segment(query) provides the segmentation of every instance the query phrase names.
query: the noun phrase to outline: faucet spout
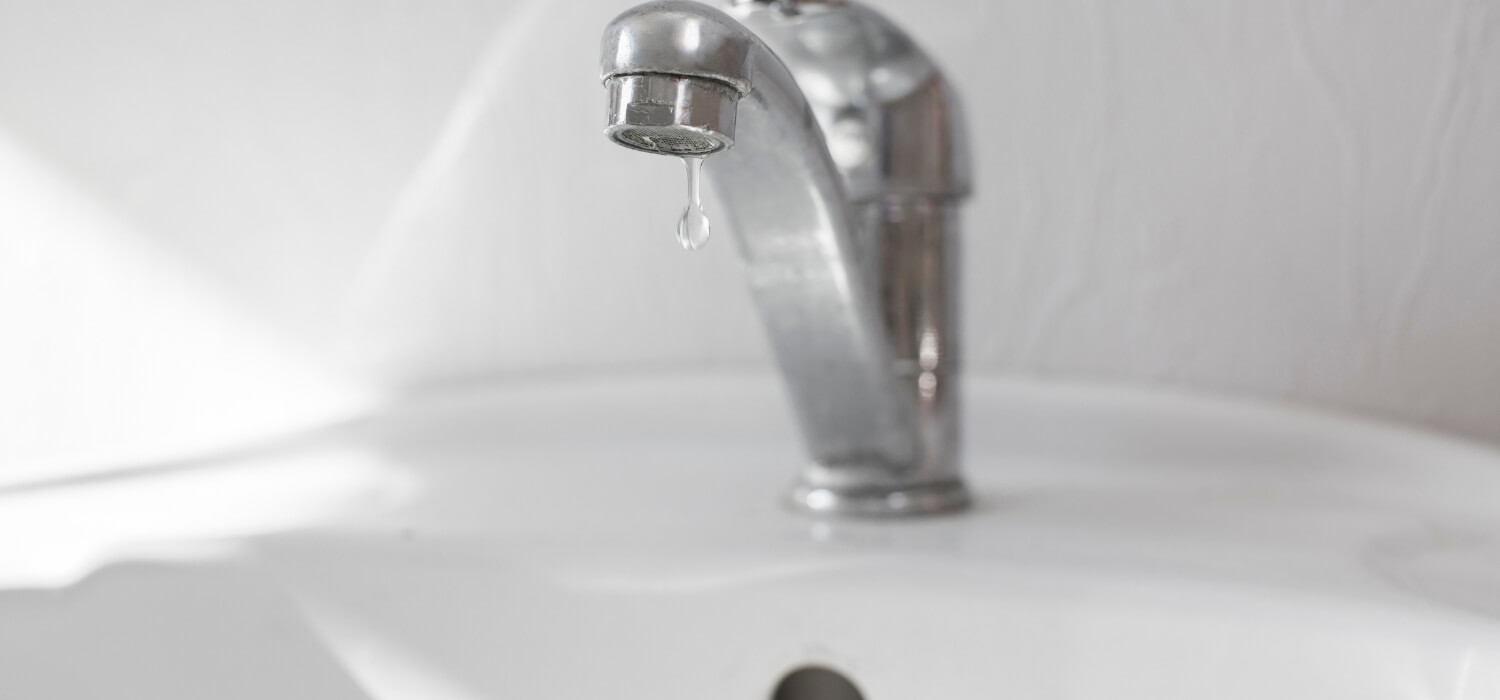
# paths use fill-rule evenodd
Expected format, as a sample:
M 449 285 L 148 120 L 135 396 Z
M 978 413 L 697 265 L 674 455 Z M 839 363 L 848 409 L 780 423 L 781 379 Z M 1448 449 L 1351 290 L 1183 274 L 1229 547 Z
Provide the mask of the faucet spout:
M 867 515 L 943 512 L 963 507 L 969 500 L 956 466 L 956 437 L 947 303 L 950 200 L 962 193 L 952 167 L 931 178 L 896 163 L 930 162 L 902 151 L 923 146 L 918 140 L 889 141 L 889 130 L 938 119 L 948 129 L 946 111 L 897 122 L 932 105 L 905 106 L 942 83 L 930 69 L 889 100 L 863 85 L 857 95 L 838 93 L 849 66 L 816 57 L 811 33 L 885 31 L 889 26 L 853 3 L 788 14 L 792 5 L 742 2 L 727 12 L 686 0 L 661 0 L 634 7 L 611 22 L 604 35 L 600 68 L 609 94 L 608 137 L 623 147 L 681 157 L 712 157 L 714 182 L 745 263 L 751 289 L 812 460 L 792 494 L 795 505 L 816 512 Z M 823 84 L 831 104 L 812 104 L 803 90 L 807 81 Z M 825 136 L 831 130 L 840 135 L 838 163 Z M 881 175 L 882 170 L 901 170 L 900 178 Z

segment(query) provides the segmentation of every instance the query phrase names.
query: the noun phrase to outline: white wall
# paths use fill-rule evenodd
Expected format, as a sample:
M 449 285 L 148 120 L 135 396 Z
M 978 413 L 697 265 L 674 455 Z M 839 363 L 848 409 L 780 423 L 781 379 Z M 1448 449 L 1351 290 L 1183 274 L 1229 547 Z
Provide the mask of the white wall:
M 1074 375 L 1314 401 L 1500 440 L 1500 3 L 1476 2 L 1142 2 L 877 0 L 935 52 L 965 96 L 974 135 L 977 192 L 968 215 L 964 283 L 969 368 Z M 628 1 L 458 0 L 267 2 L 0 0 L 0 130 L 128 226 L 127 240 L 196 272 L 203 289 L 340 381 L 375 391 L 506 373 L 766 363 L 766 352 L 722 226 L 708 249 L 687 255 L 672 236 L 684 186 L 679 163 L 611 147 L 600 135 L 604 97 L 596 72 L 598 32 Z M 48 391 L 44 379 L 12 380 L 0 405 Z M 50 312 L 40 301 L 34 318 L 9 319 L 8 337 L 36 343 L 31 327 Z M 256 360 L 203 353 L 199 361 L 235 373 Z M 0 247 L 34 235 L 14 226 L 0 231 Z M 140 386 L 172 375 L 133 365 Z M 103 377 L 114 372 L 107 353 L 91 366 Z M 0 193 L 0 208 L 30 196 Z M 134 339 L 173 346 L 179 337 Z

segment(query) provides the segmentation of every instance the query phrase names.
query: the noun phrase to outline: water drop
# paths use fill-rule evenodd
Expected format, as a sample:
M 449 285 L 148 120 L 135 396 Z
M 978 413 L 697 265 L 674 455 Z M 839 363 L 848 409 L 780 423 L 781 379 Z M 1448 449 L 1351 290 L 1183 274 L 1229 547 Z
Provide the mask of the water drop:
M 695 250 L 705 245 L 710 236 L 710 223 L 702 208 L 701 199 L 701 173 L 703 157 L 683 157 L 688 177 L 689 199 L 678 225 L 678 241 L 686 250 Z

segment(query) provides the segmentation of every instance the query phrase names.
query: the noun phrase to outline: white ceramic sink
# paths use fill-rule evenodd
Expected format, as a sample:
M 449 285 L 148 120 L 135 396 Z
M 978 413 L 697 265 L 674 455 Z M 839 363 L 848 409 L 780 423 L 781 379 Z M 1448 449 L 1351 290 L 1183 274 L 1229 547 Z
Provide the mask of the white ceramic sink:
M 963 516 L 900 522 L 818 521 L 781 509 L 778 499 L 798 470 L 799 450 L 772 376 L 646 377 L 506 387 L 417 401 L 383 416 L 216 459 L 0 492 L 0 699 L 290 699 L 665 698 L 763 700 L 784 673 L 809 663 L 841 670 L 872 700 L 955 698 L 1265 699 L 1500 699 L 1500 454 L 1433 436 L 1294 409 L 1116 389 L 1001 380 L 974 380 L 967 386 L 966 467 L 980 503 Z

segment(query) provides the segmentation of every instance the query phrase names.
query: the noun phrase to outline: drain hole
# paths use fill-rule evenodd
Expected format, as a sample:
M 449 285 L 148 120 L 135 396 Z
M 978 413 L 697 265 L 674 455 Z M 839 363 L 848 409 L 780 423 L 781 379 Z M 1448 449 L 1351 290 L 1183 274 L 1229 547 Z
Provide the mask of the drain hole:
M 775 688 L 771 700 L 863 700 L 863 696 L 853 682 L 843 675 L 830 669 L 818 667 L 806 667 L 794 671 L 785 676 Z

